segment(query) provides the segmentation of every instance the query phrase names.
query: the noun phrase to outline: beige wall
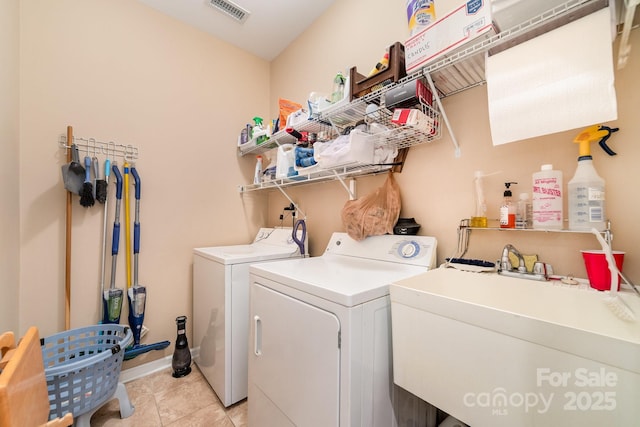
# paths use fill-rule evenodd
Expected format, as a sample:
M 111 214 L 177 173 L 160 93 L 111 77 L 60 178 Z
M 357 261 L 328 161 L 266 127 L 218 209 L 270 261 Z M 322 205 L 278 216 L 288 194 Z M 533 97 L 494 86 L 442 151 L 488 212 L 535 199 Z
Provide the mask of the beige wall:
M 20 330 L 36 324 L 44 336 L 64 329 L 65 194 L 60 171 L 66 155 L 58 146 L 58 138 L 72 124 L 75 136 L 138 146 L 140 155 L 136 165 L 142 179 L 141 216 L 140 283 L 148 287 L 145 324 L 150 330 L 146 343 L 175 339 L 177 315 L 191 316 L 191 263 L 193 247 L 248 242 L 265 221 L 263 196 L 242 198 L 235 187 L 253 177 L 253 160 L 237 158 L 235 143 L 246 116 L 268 113 L 269 64 L 132 0 L 70 0 L 50 2 L 21 1 L 21 137 L 20 141 L 21 191 L 21 279 Z M 100 318 L 100 273 L 103 211 L 101 204 L 86 210 L 73 198 L 71 328 L 95 324 Z M 121 236 L 117 286 L 125 287 L 124 240 Z M 135 358 L 131 363 L 140 363 L 162 356 L 160 351 Z M 112 200 L 108 219 L 110 236 L 114 204 Z M 121 322 L 127 323 L 124 309 Z M 163 355 L 172 353 L 172 345 Z M 107 272 L 111 261 L 109 249 Z
M 449 133 L 445 129 L 442 140 L 411 148 L 402 173 L 396 175 L 402 194 L 402 217 L 414 217 L 422 226 L 420 234 L 438 237 L 438 261 L 455 254 L 457 245 L 457 229 L 460 219 L 469 217 L 472 209 L 472 182 L 474 170 L 503 171 L 485 182 L 490 218 L 497 218 L 505 181 L 518 181 L 514 194 L 531 191 L 531 174 L 546 162 L 563 171 L 565 183 L 571 179 L 576 169 L 577 147 L 571 142 L 580 129 L 497 147 L 492 146 L 488 119 L 486 87 L 479 87 L 442 100 L 463 155 L 456 159 Z M 303 103 L 311 91 L 330 91 L 331 80 L 336 71 L 354 66 L 366 73 L 378 59 L 384 49 L 394 41 L 404 41 L 408 34 L 403 7 L 398 5 L 392 7 L 383 1 L 344 0 L 337 3 L 271 64 L 271 96 L 272 116 L 279 95 Z M 640 66 L 640 34 L 635 30 L 630 37 L 633 48 L 628 67 L 615 72 L 619 119 L 609 125 L 622 128 L 610 140 L 610 146 L 620 154 L 609 158 L 594 144 L 594 164 L 607 183 L 607 208 L 615 236 L 613 248 L 627 252 L 625 269 L 632 280 L 640 280 L 639 256 L 635 250 L 640 233 L 636 214 L 640 208 L 636 183 L 640 181 L 640 170 L 637 166 L 640 148 L 636 141 L 640 126 L 636 116 L 640 106 L 638 74 Z M 472 233 L 468 256 L 497 261 L 505 243 L 512 243 L 524 253 L 536 253 L 545 261 L 553 264 L 557 273 L 586 277 L 579 249 L 599 248 L 595 238 L 589 235 L 484 231 Z M 332 231 L 342 230 L 340 211 L 348 195 L 338 182 L 292 188 L 288 193 L 307 215 L 312 255 L 321 255 Z M 363 196 L 382 184 L 385 177 L 357 178 L 358 193 Z M 276 217 L 287 203 L 278 192 L 270 193 L 270 218 Z
M 175 316 L 191 313 L 191 252 L 193 247 L 249 242 L 258 227 L 275 225 L 286 201 L 278 192 L 238 194 L 236 186 L 252 180 L 254 156 L 236 157 L 235 141 L 243 124 L 253 116 L 276 117 L 278 96 L 304 103 L 310 91 L 329 91 L 334 73 L 354 65 L 366 72 L 392 42 L 406 39 L 406 21 L 402 5 L 390 6 L 384 1 L 340 0 L 271 65 L 132 0 L 63 0 L 52 2 L 24 0 L 20 4 L 20 93 L 19 123 L 15 90 L 0 103 L 9 120 L 1 125 L 3 137 L 21 144 L 2 144 L 2 181 L 2 282 L 16 283 L 17 246 L 21 261 L 19 277 L 21 299 L 18 304 L 16 288 L 6 304 L 3 297 L 1 322 L 10 321 L 22 332 L 34 324 L 46 335 L 64 329 L 64 240 L 65 195 L 59 170 L 66 156 L 56 143 L 68 124 L 73 126 L 76 136 L 136 145 L 141 151 L 137 166 L 142 178 L 140 280 L 149 290 L 145 323 L 151 329 L 146 342 L 175 339 Z M 491 146 L 485 88 L 481 87 L 443 100 L 462 150 L 462 158 L 455 158 L 448 132 L 437 142 L 411 148 L 403 173 L 397 175 L 403 198 L 402 215 L 415 217 L 422 226 L 420 234 L 438 237 L 439 261 L 455 252 L 457 222 L 471 211 L 471 182 L 474 169 L 503 172 L 486 181 L 491 217 L 496 217 L 504 180 L 530 182 L 532 172 L 548 161 L 564 171 L 567 182 L 575 170 L 576 147 L 571 142 L 577 130 L 499 147 Z M 633 31 L 630 64 L 616 74 L 620 131 L 610 141 L 619 155 L 611 159 L 598 150 L 593 155 L 598 170 L 607 180 L 607 205 L 615 233 L 615 249 L 628 251 L 625 270 L 633 280 L 640 280 L 640 269 L 634 249 L 639 236 L 635 213 L 640 208 L 637 194 L 639 146 L 635 141 L 640 125 L 635 116 L 639 101 L 640 35 Z M 99 321 L 102 207 L 81 208 L 76 197 L 73 204 L 72 327 L 89 325 Z M 525 253 L 538 253 L 560 272 L 585 276 L 578 249 L 597 246 L 590 236 L 473 232 L 470 256 L 496 260 L 504 243 L 513 243 Z M 341 230 L 340 211 L 348 195 L 337 182 L 294 187 L 289 193 L 307 214 L 313 256 L 321 254 L 332 231 Z M 15 17 L 18 2 L 3 3 L 0 52 L 16 65 L 17 28 L 4 25 L 5 16 Z M 385 177 L 358 178 L 358 193 L 363 196 L 381 184 Z M 18 67 L 14 65 L 8 75 L 0 74 L 2 89 L 15 87 Z M 172 348 L 138 357 L 128 365 L 140 364 L 171 353 Z M 117 286 L 124 286 L 124 258 L 119 256 Z M 110 226 L 113 221 L 113 202 L 107 219 Z
M 2 290 L 0 298 L 0 331 L 18 331 L 19 279 L 19 226 L 20 222 L 19 209 L 19 129 L 19 93 L 18 89 L 19 75 L 19 0 L 7 0 L 0 3 L 0 74 L 0 150 L 0 286 Z

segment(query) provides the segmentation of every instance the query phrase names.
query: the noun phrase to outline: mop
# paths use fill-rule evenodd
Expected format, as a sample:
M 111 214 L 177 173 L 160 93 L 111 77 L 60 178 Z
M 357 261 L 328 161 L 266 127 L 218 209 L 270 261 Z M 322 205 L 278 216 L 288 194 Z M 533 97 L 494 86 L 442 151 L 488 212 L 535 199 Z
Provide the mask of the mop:
M 170 341 L 163 341 L 146 345 L 140 345 L 141 332 L 144 319 L 146 300 L 146 287 L 138 284 L 138 261 L 140 241 L 140 233 L 139 210 L 141 190 L 141 181 L 139 176 L 135 167 L 131 167 L 131 174 L 133 175 L 135 186 L 135 197 L 134 246 L 133 250 L 134 256 L 133 281 L 133 286 L 130 286 L 130 265 L 127 270 L 128 281 L 129 315 L 128 319 L 134 338 L 134 343 L 132 347 L 125 349 L 124 359 L 129 360 L 141 354 L 154 350 L 160 350 L 169 346 Z M 128 177 L 129 171 L 128 164 L 125 164 L 125 185 L 128 181 Z M 125 211 L 127 206 L 128 191 L 125 188 Z
M 116 203 L 113 230 L 112 243 L 112 260 L 110 288 L 103 291 L 103 323 L 119 323 L 123 299 L 123 290 L 115 287 L 115 282 L 120 231 L 120 211 L 122 195 L 122 177 L 116 164 L 112 167 L 116 182 Z M 105 167 L 106 174 L 110 166 L 108 162 Z M 105 228 L 106 226 L 106 213 L 107 203 L 105 203 Z M 104 280 L 104 265 L 103 267 L 103 282 Z

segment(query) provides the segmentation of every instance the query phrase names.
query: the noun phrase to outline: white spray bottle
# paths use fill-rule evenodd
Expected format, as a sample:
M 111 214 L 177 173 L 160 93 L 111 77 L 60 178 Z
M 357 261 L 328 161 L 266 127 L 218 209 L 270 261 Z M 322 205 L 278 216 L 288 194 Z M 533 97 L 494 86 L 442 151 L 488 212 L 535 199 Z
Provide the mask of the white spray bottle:
M 263 156 L 260 155 L 256 156 L 256 162 L 254 174 L 254 184 L 260 184 L 262 181 L 263 168 L 262 157 Z
M 589 231 L 593 228 L 602 231 L 606 229 L 605 193 L 605 180 L 599 176 L 594 167 L 590 149 L 590 143 L 599 140 L 599 144 L 604 151 L 611 156 L 616 154 L 606 145 L 606 141 L 612 133 L 619 129 L 598 125 L 594 125 L 584 130 L 574 139 L 574 143 L 579 143 L 579 152 L 578 165 L 574 177 L 568 182 L 568 190 L 569 198 L 568 205 L 570 230 L 578 230 Z

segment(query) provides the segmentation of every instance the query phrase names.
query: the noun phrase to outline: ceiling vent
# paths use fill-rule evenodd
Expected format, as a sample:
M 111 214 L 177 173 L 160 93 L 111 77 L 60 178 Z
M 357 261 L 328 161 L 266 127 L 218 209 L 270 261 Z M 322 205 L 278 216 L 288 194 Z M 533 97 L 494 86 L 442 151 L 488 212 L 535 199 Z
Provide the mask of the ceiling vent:
M 208 4 L 214 8 L 220 11 L 233 19 L 243 24 L 249 16 L 251 12 L 228 0 L 208 0 Z

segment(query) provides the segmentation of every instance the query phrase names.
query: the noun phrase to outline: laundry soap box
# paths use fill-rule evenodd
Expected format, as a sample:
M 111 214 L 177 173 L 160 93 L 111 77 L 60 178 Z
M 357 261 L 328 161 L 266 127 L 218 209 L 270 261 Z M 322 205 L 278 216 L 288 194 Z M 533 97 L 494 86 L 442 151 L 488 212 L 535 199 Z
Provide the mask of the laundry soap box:
M 448 1 L 436 2 L 436 19 L 431 25 L 407 39 L 404 45 L 405 51 L 405 63 L 407 73 L 411 73 L 423 67 L 445 55 L 464 48 L 466 44 L 481 36 L 489 37 L 495 33 L 491 15 L 491 2 L 484 0 L 472 0 L 462 3 L 458 2 L 456 6 L 447 8 Z

